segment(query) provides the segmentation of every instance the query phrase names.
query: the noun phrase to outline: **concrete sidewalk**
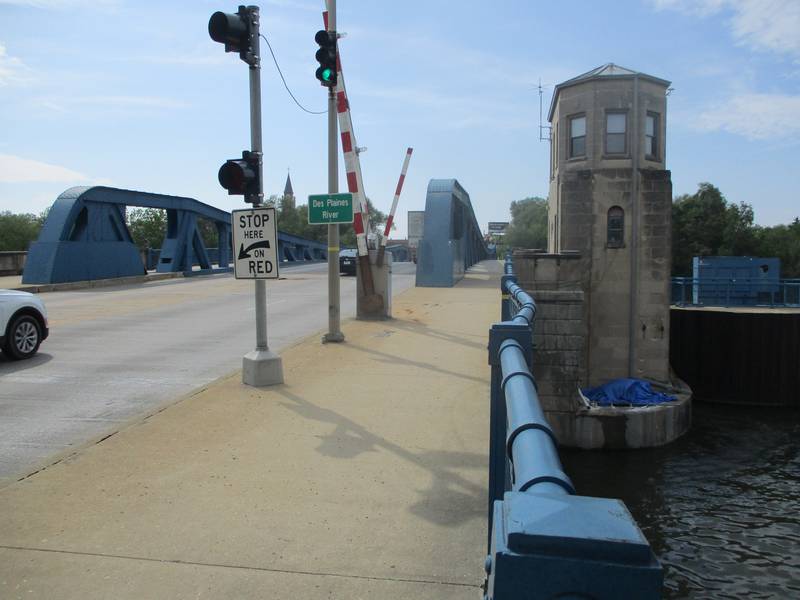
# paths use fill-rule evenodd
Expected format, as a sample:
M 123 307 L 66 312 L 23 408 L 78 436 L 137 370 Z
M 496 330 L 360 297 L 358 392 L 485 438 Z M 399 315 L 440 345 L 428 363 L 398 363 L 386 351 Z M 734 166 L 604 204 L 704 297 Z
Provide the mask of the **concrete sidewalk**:
M 488 329 L 499 317 L 499 262 L 484 262 L 455 288 L 413 288 L 394 299 L 394 321 L 344 323 L 346 344 L 321 346 L 318 335 L 282 352 L 286 385 L 254 390 L 241 384 L 238 372 L 27 478 L 0 490 L 0 598 L 219 598 L 474 599 L 480 597 L 486 522 L 489 374 L 487 355 Z

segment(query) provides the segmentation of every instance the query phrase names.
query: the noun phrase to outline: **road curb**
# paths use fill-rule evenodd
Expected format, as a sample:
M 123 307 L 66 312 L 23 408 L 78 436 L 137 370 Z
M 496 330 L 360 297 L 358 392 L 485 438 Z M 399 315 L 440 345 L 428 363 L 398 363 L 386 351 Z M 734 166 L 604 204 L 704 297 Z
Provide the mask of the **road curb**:
M 157 273 L 145 275 L 82 281 L 48 284 L 28 284 L 13 288 L 15 290 L 33 293 L 39 293 L 85 289 L 118 285 L 124 285 L 138 283 L 143 283 L 185 277 L 181 271 L 176 273 Z

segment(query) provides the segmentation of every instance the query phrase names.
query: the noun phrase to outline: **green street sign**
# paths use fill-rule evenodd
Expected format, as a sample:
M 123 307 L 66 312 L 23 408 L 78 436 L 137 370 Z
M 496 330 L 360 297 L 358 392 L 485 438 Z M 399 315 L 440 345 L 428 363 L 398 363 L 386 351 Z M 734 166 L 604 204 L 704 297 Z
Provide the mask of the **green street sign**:
M 339 194 L 332 194 L 310 195 L 308 198 L 308 224 L 322 224 L 353 223 L 353 199 L 351 193 L 341 193 Z

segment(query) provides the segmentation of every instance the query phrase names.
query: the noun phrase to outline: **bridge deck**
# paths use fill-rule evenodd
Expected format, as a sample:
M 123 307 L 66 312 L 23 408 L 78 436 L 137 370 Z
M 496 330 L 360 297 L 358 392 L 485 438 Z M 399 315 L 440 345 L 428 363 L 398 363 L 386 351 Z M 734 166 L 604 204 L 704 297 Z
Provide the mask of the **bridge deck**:
M 488 328 L 498 319 L 499 262 L 483 262 L 454 288 L 413 288 L 394 299 L 394 321 L 344 323 L 345 344 L 323 346 L 316 335 L 282 352 L 286 385 L 260 390 L 242 386 L 239 373 L 221 380 L 154 415 L 129 425 L 118 433 L 0 491 L 0 595 L 71 598 L 224 597 L 473 599 L 479 595 L 486 522 L 489 373 L 486 345 Z

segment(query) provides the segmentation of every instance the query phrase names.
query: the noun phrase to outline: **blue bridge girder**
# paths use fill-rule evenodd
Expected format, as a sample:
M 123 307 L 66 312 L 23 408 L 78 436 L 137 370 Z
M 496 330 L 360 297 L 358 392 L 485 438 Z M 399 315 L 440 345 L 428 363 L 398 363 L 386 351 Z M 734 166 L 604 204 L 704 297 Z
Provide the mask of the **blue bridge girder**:
M 489 257 L 489 252 L 481 232 L 468 194 L 456 179 L 431 179 L 427 190 L 423 237 L 418 246 L 416 285 L 423 287 L 451 287 L 461 279 L 469 267 Z
M 192 271 L 192 264 L 198 263 L 202 269 L 212 269 L 211 263 L 197 225 L 197 218 L 204 218 L 214 223 L 221 240 L 230 240 L 231 228 L 229 213 L 191 198 L 120 189 L 103 186 L 71 188 L 60 194 L 51 208 L 38 239 L 30 248 L 23 275 L 23 283 L 54 283 L 122 277 L 144 274 L 144 266 L 125 222 L 125 207 L 130 206 L 164 209 L 167 215 L 167 230 L 157 267 L 158 272 Z M 223 249 L 219 257 L 219 264 L 227 267 L 231 257 L 229 244 L 221 244 Z
M 232 259 L 230 213 L 191 198 L 120 189 L 103 186 L 71 188 L 60 194 L 51 208 L 38 239 L 29 249 L 23 276 L 23 283 L 41 284 L 93 280 L 141 275 L 154 266 L 158 272 L 176 272 L 193 273 L 193 265 L 199 265 L 202 272 L 227 272 Z M 163 209 L 167 215 L 167 229 L 162 249 L 148 252 L 145 265 L 125 223 L 125 210 L 127 206 Z M 282 262 L 327 260 L 327 244 L 295 236 L 278 230 L 279 257 Z M 215 249 L 206 248 L 198 227 L 198 218 L 206 219 L 215 224 L 221 244 Z M 212 268 L 215 261 L 219 268 Z
M 327 260 L 327 244 L 323 242 L 319 242 L 307 239 L 291 234 L 279 230 L 278 231 L 278 253 L 280 262 L 297 262 L 308 261 Z

